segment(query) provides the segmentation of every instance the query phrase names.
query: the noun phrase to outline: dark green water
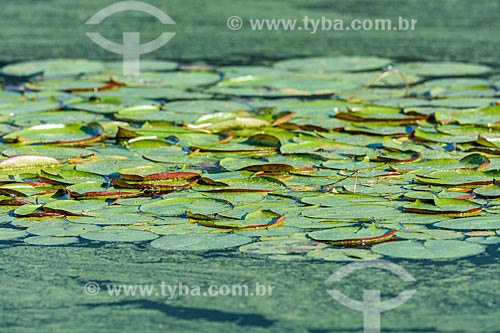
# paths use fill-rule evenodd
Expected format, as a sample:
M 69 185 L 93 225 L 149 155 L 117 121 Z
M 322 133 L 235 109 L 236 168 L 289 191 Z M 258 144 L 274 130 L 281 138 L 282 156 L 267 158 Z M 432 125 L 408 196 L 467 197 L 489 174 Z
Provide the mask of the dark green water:
M 309 332 L 362 332 L 362 314 L 337 304 L 325 291 L 333 286 L 325 283 L 326 279 L 343 264 L 336 263 L 300 262 L 279 262 L 232 253 L 194 254 L 172 254 L 137 245 L 120 245 L 60 247 L 38 247 L 10 243 L 1 245 L 0 280 L 1 332 Z M 453 60 L 498 64 L 499 22 L 498 17 L 500 2 L 487 0 L 472 4 L 465 0 L 429 1 L 347 1 L 269 1 L 217 0 L 212 2 L 192 0 L 150 0 L 165 11 L 178 23 L 168 29 L 178 34 L 165 48 L 151 54 L 149 58 L 216 63 L 259 63 L 267 60 L 309 55 L 376 55 L 402 59 Z M 500 332 L 499 305 L 500 290 L 498 249 L 492 247 L 489 252 L 472 259 L 438 262 L 398 261 L 418 280 L 412 284 L 402 282 L 389 273 L 375 270 L 362 271 L 336 286 L 352 298 L 362 299 L 362 289 L 380 289 L 384 298 L 391 298 L 406 289 L 417 289 L 416 295 L 403 305 L 382 315 L 382 332 Z M 78 57 L 120 60 L 119 56 L 111 54 L 92 44 L 83 34 L 90 29 L 82 23 L 104 6 L 115 2 L 91 0 L 79 3 L 60 0 L 36 1 L 21 0 L 2 3 L 0 50 L 0 62 L 57 57 Z M 410 32 L 276 32 L 256 32 L 244 27 L 240 32 L 226 29 L 226 18 L 233 15 L 249 18 L 294 18 L 327 16 L 334 18 L 381 18 L 414 17 L 418 19 L 417 30 Z M 104 291 L 96 296 L 86 296 L 82 287 L 89 281 L 124 284 L 183 283 L 189 285 L 253 284 L 257 282 L 276 286 L 271 297 L 181 297 L 171 300 L 160 297 L 111 297 Z M 141 14 L 121 14 L 108 20 L 96 30 L 118 41 L 122 31 L 141 31 L 146 41 L 162 32 L 156 22 Z
M 133 245 L 109 245 L 93 248 L 86 246 L 56 248 L 23 246 L 5 246 L 2 250 L 2 307 L 1 320 L 2 332 L 256 332 L 362 332 L 362 314 L 343 307 L 329 296 L 326 291 L 335 287 L 325 282 L 332 273 L 343 266 L 339 263 L 276 262 L 260 257 L 215 253 L 210 255 L 170 254 L 157 250 Z M 403 282 L 390 273 L 375 269 L 360 271 L 334 286 L 351 298 L 361 300 L 363 289 L 381 289 L 383 299 L 390 299 L 406 289 L 417 289 L 416 294 L 402 306 L 382 314 L 382 332 L 498 332 L 498 302 L 500 291 L 498 249 L 492 250 L 472 260 L 433 262 L 396 261 L 416 278 L 416 283 Z M 158 296 L 141 297 L 109 296 L 103 286 L 108 283 L 125 284 L 160 284 L 162 280 L 167 284 L 203 285 L 242 284 L 270 284 L 275 286 L 271 296 L 251 297 L 177 297 L 171 300 Z M 89 281 L 98 282 L 103 288 L 98 296 L 87 296 L 82 286 Z
M 483 0 L 475 2 L 464 0 L 313 0 L 309 1 L 295 0 L 255 0 L 250 3 L 245 0 L 216 0 L 208 2 L 203 0 L 149 0 L 148 2 L 167 12 L 177 24 L 167 26 L 167 31 L 176 32 L 176 37 L 163 48 L 144 57 L 190 61 L 197 60 L 220 63 L 237 62 L 249 62 L 309 55 L 377 55 L 392 58 L 438 60 L 453 60 L 499 64 L 498 52 L 500 23 L 497 16 L 500 11 L 500 2 L 496 0 Z M 120 43 L 123 31 L 140 31 L 144 42 L 154 39 L 165 28 L 155 19 L 143 13 L 120 13 L 106 19 L 97 27 L 85 25 L 85 21 L 102 8 L 117 1 L 111 0 L 90 0 L 68 5 L 68 0 L 48 0 L 44 1 L 19 0 L 15 1 L 2 1 L 2 11 L 0 15 L 0 61 L 55 57 L 112 59 L 119 60 L 120 56 L 112 54 L 94 45 L 84 34 L 88 31 L 96 31 L 108 38 Z M 418 20 L 415 31 L 319 31 L 313 34 L 307 31 L 251 31 L 246 20 L 250 18 L 292 18 L 301 19 L 305 16 L 316 18 L 344 19 L 413 18 Z M 226 25 L 227 18 L 234 15 L 240 16 L 246 23 L 240 31 L 230 31 Z

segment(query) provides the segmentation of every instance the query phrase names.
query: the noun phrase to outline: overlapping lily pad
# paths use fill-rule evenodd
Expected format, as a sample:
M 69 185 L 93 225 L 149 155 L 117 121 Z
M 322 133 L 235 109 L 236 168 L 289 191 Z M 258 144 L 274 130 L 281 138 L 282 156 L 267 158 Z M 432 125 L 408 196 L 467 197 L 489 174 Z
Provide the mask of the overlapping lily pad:
M 374 252 L 396 258 L 419 259 L 452 259 L 476 255 L 481 253 L 484 251 L 484 247 L 475 243 L 452 240 L 430 240 L 423 242 L 411 241 L 403 241 L 380 244 L 373 247 Z
M 350 261 L 385 256 L 414 259 L 451 259 L 479 254 L 487 247 L 498 243 L 500 199 L 500 99 L 494 87 L 496 69 L 479 64 L 436 62 L 399 63 L 379 57 L 339 57 L 287 59 L 268 66 L 194 66 L 165 61 L 143 61 L 140 77 L 122 76 L 120 63 L 60 59 L 8 64 L 0 72 L 11 85 L 0 92 L 0 206 L 4 215 L 0 241 L 46 246 L 78 244 L 83 247 L 90 242 L 151 242 L 150 246 L 167 251 L 201 251 L 220 250 L 265 255 L 274 260 L 305 260 Z
M 185 234 L 183 235 L 172 235 L 159 238 L 151 243 L 151 246 L 158 249 L 172 251 L 201 251 L 220 250 L 237 247 L 252 242 L 252 238 L 233 234 Z

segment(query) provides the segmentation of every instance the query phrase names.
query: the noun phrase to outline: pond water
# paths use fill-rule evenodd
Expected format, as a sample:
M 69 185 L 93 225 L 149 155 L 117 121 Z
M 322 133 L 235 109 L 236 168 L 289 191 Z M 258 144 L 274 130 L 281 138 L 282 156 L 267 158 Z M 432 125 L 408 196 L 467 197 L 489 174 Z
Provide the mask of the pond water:
M 411 238 L 442 237 L 468 245 L 467 237 L 489 245 L 478 244 L 485 252 L 470 257 L 436 260 L 385 258 L 405 269 L 416 281 L 404 282 L 392 273 L 378 269 L 360 270 L 337 283 L 326 282 L 333 273 L 347 266 L 349 262 L 324 261 L 320 258 L 301 260 L 306 254 L 253 254 L 232 249 L 207 252 L 174 252 L 151 246 L 148 242 L 132 243 L 74 239 L 82 230 L 75 229 L 64 239 L 74 243 L 63 246 L 47 246 L 61 237 L 27 235 L 23 230 L 28 227 L 11 225 L 13 207 L 6 207 L 0 221 L 2 229 L 20 229 L 1 232 L 3 237 L 15 239 L 1 241 L 0 332 L 289 332 L 363 332 L 363 313 L 344 307 L 326 292 L 336 288 L 353 299 L 363 300 L 363 290 L 380 290 L 385 301 L 405 290 L 416 290 L 415 294 L 402 305 L 381 315 L 381 332 L 498 332 L 499 262 L 496 227 L 467 235 L 468 230 L 432 229 L 432 235 L 419 229 L 397 231 Z M 200 1 L 170 0 L 149 0 L 153 4 L 166 9 L 177 23 L 174 30 L 179 34 L 166 49 L 153 54 L 149 59 L 175 59 L 189 63 L 197 61 L 220 65 L 271 65 L 273 61 L 302 56 L 355 55 L 389 57 L 400 62 L 419 60 L 435 61 L 452 60 L 494 65 L 498 63 L 498 19 L 498 1 L 484 1 L 473 4 L 466 0 L 436 2 L 431 0 L 395 2 L 391 0 L 371 1 L 358 0 L 312 1 L 291 0 L 284 2 L 255 1 L 250 8 L 245 0 L 225 1 L 212 10 Z M 83 22 L 103 7 L 103 1 L 93 0 L 69 7 L 65 0 L 48 0 L 43 2 L 19 1 L 3 5 L 0 64 L 59 57 L 117 60 L 117 56 L 95 46 L 85 35 L 89 28 Z M 233 15 L 267 17 L 318 17 L 345 18 L 418 17 L 417 30 L 405 33 L 357 32 L 342 33 L 270 32 L 264 35 L 246 29 L 236 32 L 226 28 L 226 19 Z M 463 109 L 488 106 L 495 102 L 497 81 L 494 73 L 475 73 L 473 78 L 432 78 L 421 89 L 411 88 L 421 96 L 437 98 L 443 127 L 454 116 L 465 122 L 486 122 L 475 126 L 488 126 L 488 114 L 478 117 L 467 117 L 467 110 L 451 115 L 446 112 L 471 102 Z M 16 107 L 18 126 L 11 126 L 12 117 L 2 113 L 1 133 L 10 133 L 42 122 L 72 122 L 75 113 L 44 112 L 60 104 L 42 93 L 35 106 Z M 257 284 L 274 287 L 271 294 L 260 296 L 181 296 L 162 293 L 161 286 L 188 286 L 192 289 L 239 285 L 253 287 Z M 155 37 L 162 30 L 145 16 L 133 20 L 109 19 L 100 31 L 120 41 L 122 31 L 146 31 L 142 38 Z M 405 95 L 401 79 L 395 72 L 388 80 L 393 80 L 394 89 L 371 88 L 377 93 L 359 92 L 356 97 L 388 99 Z M 367 77 L 358 74 L 336 82 L 325 81 L 326 88 L 337 90 L 354 79 L 355 83 L 343 97 L 349 97 L 380 72 L 373 72 Z M 154 286 L 152 294 L 135 296 L 109 295 L 107 287 L 126 286 Z M 55 131 L 56 141 L 88 139 L 99 127 L 71 128 L 62 136 Z M 63 159 L 86 152 L 74 147 L 56 148 L 41 155 L 59 154 L 54 158 Z M 495 146 L 483 141 L 482 150 L 465 153 L 441 141 L 441 151 L 466 156 Z M 297 80 L 290 87 L 279 83 L 278 88 L 317 90 L 325 87 L 314 80 L 298 86 Z M 204 98 L 208 96 L 184 93 L 184 88 L 170 87 L 167 93 L 186 98 Z M 99 113 L 80 115 L 79 121 L 86 123 L 105 120 Z M 468 197 L 473 205 L 485 207 L 495 200 Z M 65 81 L 43 89 L 74 88 L 74 82 Z M 356 177 L 352 175 L 339 185 L 353 191 Z M 487 161 L 470 157 L 462 161 L 475 168 Z M 47 228 L 38 228 L 37 233 L 51 234 L 58 229 L 56 223 Z M 498 223 L 494 217 L 480 222 L 483 228 Z M 0 92 L 0 107 L 13 96 Z M 432 136 L 428 127 L 420 125 L 421 135 Z M 16 143 L 10 143 L 12 149 L 32 153 Z M 36 246 L 24 243 L 29 238 L 46 245 Z M 200 75 L 197 82 L 214 79 L 212 75 Z M 114 112 L 113 105 L 99 109 L 94 103 L 96 110 Z M 261 94 L 271 94 L 267 80 Z M 195 122 L 201 115 L 190 113 L 178 117 L 190 116 Z M 423 199 L 429 205 L 436 206 L 432 196 Z M 380 247 L 404 242 L 400 237 L 396 242 L 382 243 Z M 407 80 L 417 79 L 423 73 L 412 73 Z M 468 94 L 468 101 L 455 99 L 463 93 Z M 490 168 L 494 166 L 495 156 L 488 156 Z M 390 223 L 378 227 L 402 229 Z M 393 131 L 390 125 L 374 131 Z M 466 148 L 476 145 L 467 142 L 457 145 Z M 356 192 L 366 188 L 356 181 Z M 314 126 L 329 125 L 322 121 L 315 121 Z M 96 81 L 90 80 L 86 88 L 94 87 Z M 455 100 L 442 106 L 443 98 Z M 443 132 L 438 136 L 442 139 L 451 135 Z M 176 145 L 176 137 L 165 140 Z M 480 213 L 495 217 L 494 211 Z M 56 97 L 63 99 L 69 96 L 61 93 Z M 40 117 L 33 117 L 32 112 L 41 112 Z M 463 168 L 457 162 L 451 169 Z M 154 109 L 142 113 L 155 115 Z M 58 178 L 57 171 L 47 177 Z M 131 101 L 140 97 L 128 94 Z M 148 98 L 159 92 L 154 88 Z M 16 199 L 27 199 L 18 193 Z M 40 154 L 43 146 L 34 149 Z M 405 217 L 416 213 L 406 211 Z M 455 131 L 451 136 L 464 135 Z M 425 112 L 426 106 L 416 111 Z M 239 88 L 246 84 L 238 81 Z
M 137 330 L 283 332 L 362 332 L 363 313 L 342 306 L 326 292 L 334 288 L 354 299 L 362 300 L 364 290 L 380 290 L 383 300 L 389 300 L 407 289 L 416 290 L 413 296 L 402 305 L 381 315 L 383 332 L 478 332 L 495 332 L 498 248 L 497 187 L 497 78 L 493 67 L 451 62 L 399 62 L 377 57 L 341 57 L 285 60 L 269 66 L 227 66 L 179 69 L 175 62 L 145 62 L 141 80 L 120 76 L 120 64 L 78 61 L 48 61 L 8 65 L 2 68 L 6 82 L 29 90 L 21 96 L 13 87 L 4 92 L 2 184 L 2 240 L 5 306 L 4 328 L 14 331 L 91 329 L 130 331 Z M 326 280 L 354 260 L 386 258 L 413 277 L 405 282 L 386 270 L 366 267 L 335 283 Z M 206 295 L 207 290 L 228 290 L 236 286 L 248 288 L 250 294 Z M 116 288 L 134 289 L 131 294 L 116 294 Z M 75 68 L 85 74 L 75 81 Z M 39 70 L 46 70 L 43 80 L 36 76 Z M 28 84 L 20 78 L 33 76 Z

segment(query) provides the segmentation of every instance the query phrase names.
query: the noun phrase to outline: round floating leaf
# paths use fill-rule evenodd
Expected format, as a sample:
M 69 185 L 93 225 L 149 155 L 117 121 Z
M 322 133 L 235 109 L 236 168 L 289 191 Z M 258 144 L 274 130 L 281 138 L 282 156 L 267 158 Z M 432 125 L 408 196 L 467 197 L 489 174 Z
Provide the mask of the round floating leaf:
M 193 214 L 188 212 L 188 216 L 204 226 L 209 227 L 225 229 L 233 229 L 237 230 L 244 229 L 256 229 L 269 228 L 281 226 L 284 224 L 285 215 L 280 215 L 270 210 L 263 210 L 258 208 L 245 214 L 242 219 L 238 220 L 234 219 L 208 219 L 203 215 Z M 221 213 L 222 217 L 225 213 Z
M 48 144 L 71 145 L 82 145 L 87 144 L 101 140 L 104 129 L 97 123 L 91 123 L 87 125 L 77 124 L 45 124 L 34 126 L 30 128 L 10 133 L 2 138 L 8 142 L 32 143 L 37 142 Z
M 203 234 L 207 233 L 207 228 L 200 226 L 196 224 L 189 223 L 189 220 L 186 218 L 174 218 L 170 217 L 161 221 L 167 223 L 167 224 L 161 225 L 157 225 L 149 227 L 145 230 L 152 232 L 158 235 L 183 235 L 199 233 Z M 168 224 L 168 223 L 172 222 L 174 224 Z
M 287 236 L 295 234 L 300 233 L 301 229 L 294 227 L 290 227 L 284 226 L 279 228 L 271 228 L 249 229 L 240 229 L 236 231 L 237 234 L 249 237 L 270 237 L 283 236 Z
M 1 71 L 4 75 L 19 76 L 25 76 L 42 75 L 46 78 L 51 77 L 74 76 L 85 73 L 94 73 L 100 71 L 103 67 L 101 63 L 82 59 L 75 60 L 69 59 L 49 59 L 47 60 L 25 62 L 21 62 L 4 66 Z
M 391 63 L 391 60 L 377 57 L 352 57 L 340 56 L 342 57 L 320 58 L 300 58 L 281 61 L 274 64 L 275 68 L 297 71 L 312 72 L 348 72 L 372 70 L 380 69 L 385 66 Z
M 47 212 L 42 210 L 42 205 L 40 204 L 26 204 L 16 208 L 13 212 L 15 216 L 20 217 L 59 217 L 64 215 L 59 213 L 53 212 Z
M 88 225 L 72 223 L 61 221 L 58 223 L 49 223 L 43 222 L 36 226 L 29 227 L 27 230 L 31 235 L 46 236 L 64 237 L 73 236 L 79 236 L 87 232 L 99 230 L 100 227 L 92 225 Z
M 123 168 L 119 170 L 120 176 L 125 179 L 132 180 L 143 180 L 147 176 L 152 174 L 159 173 L 166 171 L 164 167 L 160 165 L 144 165 L 142 166 L 137 166 L 130 168 Z
M 108 225 L 131 225 L 135 224 L 140 225 L 152 223 L 156 220 L 153 217 L 138 213 L 109 212 L 103 210 L 101 211 L 91 212 L 87 212 L 85 216 L 68 216 L 67 219 L 72 222 L 80 224 Z
M 344 227 L 341 227 L 335 228 L 311 232 L 306 235 L 311 238 L 317 241 L 326 242 L 330 244 L 343 246 L 364 245 L 369 245 L 387 241 L 393 239 L 395 236 L 396 231 L 390 229 L 380 228 Z
M 74 244 L 79 242 L 79 239 L 76 237 L 64 237 L 44 236 L 34 236 L 24 239 L 24 242 L 30 245 L 47 246 L 60 246 Z
M 73 166 L 70 168 L 63 168 L 62 170 L 58 171 L 43 169 L 37 175 L 40 180 L 47 182 L 51 184 L 59 185 L 63 185 L 76 184 L 82 182 L 96 182 L 100 181 L 102 182 L 106 181 L 106 178 L 100 175 L 88 172 L 76 170 Z
M 491 236 L 487 237 L 468 237 L 466 240 L 466 241 L 479 244 L 488 245 L 495 245 L 500 244 L 500 237 L 496 236 Z
M 422 76 L 428 76 L 432 77 L 439 76 L 456 76 L 477 75 L 481 75 L 492 71 L 489 67 L 481 65 L 453 62 L 417 62 L 413 63 L 406 63 L 395 66 L 404 73 L 421 75 Z
M 140 242 L 149 241 L 157 238 L 159 236 L 150 232 L 137 230 L 117 229 L 103 229 L 101 230 L 88 232 L 81 235 L 82 238 L 89 240 L 95 241 L 116 242 Z
M 65 159 L 73 157 L 82 156 L 90 156 L 97 153 L 83 148 L 51 146 L 36 145 L 34 146 L 23 146 L 13 147 L 9 149 L 3 151 L 2 154 L 9 157 L 13 157 L 19 155 L 32 155 L 50 157 L 54 159 Z M 52 160 L 52 163 L 60 164 L 59 163 Z
M 302 255 L 271 255 L 267 257 L 269 260 L 286 261 L 302 261 L 306 260 L 306 257 Z
M 312 196 L 300 199 L 302 202 L 313 205 L 320 205 L 325 207 L 329 207 L 350 206 L 353 204 L 366 203 L 380 203 L 386 201 L 379 197 L 365 195 L 359 194 L 324 194 L 319 196 Z
M 185 215 L 188 211 L 195 214 L 211 215 L 232 209 L 233 207 L 228 201 L 206 198 L 168 198 L 166 199 L 160 200 L 140 206 L 140 211 L 151 214 L 167 216 L 180 216 Z
M 364 249 L 346 248 L 342 249 L 326 248 L 321 249 L 317 250 L 307 253 L 307 258 L 318 259 L 329 261 L 347 261 L 364 260 L 377 259 L 383 256 L 379 254 L 373 253 L 372 251 Z
M 408 212 L 426 214 L 439 214 L 449 216 L 455 216 L 459 217 L 468 216 L 479 215 L 482 211 L 482 207 L 475 203 L 466 200 L 458 199 L 454 199 L 440 198 L 434 197 L 434 205 L 423 203 L 418 199 L 413 203 L 407 204 L 403 206 L 403 211 Z
M 146 72 L 155 72 L 172 71 L 178 69 L 179 65 L 178 63 L 169 61 L 151 60 L 140 60 L 140 67 L 141 71 Z M 104 64 L 105 70 L 109 70 L 120 74 L 123 70 L 123 62 L 119 62 L 109 62 Z
M 64 217 L 52 217 L 54 218 L 46 217 L 45 218 L 39 217 L 25 217 L 21 218 L 14 218 L 11 222 L 12 225 L 16 227 L 20 227 L 27 228 L 34 226 L 38 226 L 42 224 L 54 225 L 58 225 L 62 222 L 64 222 Z
M 28 233 L 24 230 L 8 228 L 0 228 L 0 241 L 4 241 L 16 239 L 25 237 Z
M 104 183 L 100 182 L 85 182 L 72 185 L 66 187 L 67 191 L 70 193 L 71 197 L 81 199 L 93 199 L 97 197 L 102 199 L 109 198 L 119 198 L 134 197 L 140 194 L 140 190 L 134 189 L 119 189 L 112 187 L 107 187 Z
M 198 251 L 221 250 L 237 247 L 252 242 L 252 238 L 234 234 L 216 233 L 214 234 L 194 234 L 172 235 L 161 237 L 151 243 L 151 246 L 158 249 L 170 251 Z
M 495 183 L 485 186 L 484 186 L 474 189 L 474 194 L 484 197 L 496 198 L 500 197 L 500 184 L 496 183 Z
M 476 255 L 481 253 L 485 250 L 483 246 L 469 242 L 454 240 L 430 240 L 423 242 L 413 241 L 401 241 L 379 244 L 372 247 L 372 251 L 388 256 L 392 257 L 410 259 L 454 259 Z
M 494 176 L 476 170 L 458 169 L 453 170 L 449 170 L 437 171 L 431 172 L 420 175 L 416 175 L 416 179 L 421 183 L 425 184 L 440 185 L 465 186 L 482 185 L 487 185 L 492 184 L 494 180 Z
M 436 239 L 463 239 L 464 235 L 459 232 L 448 230 L 426 229 L 422 229 L 420 230 L 401 230 L 397 231 L 396 235 L 398 238 L 405 239 L 421 240 Z
M 500 218 L 496 215 L 490 215 L 488 216 L 468 217 L 464 218 L 454 219 L 449 219 L 435 224 L 435 226 L 442 228 L 456 230 L 496 230 L 500 229 Z
M 206 85 L 213 84 L 220 80 L 220 76 L 218 73 L 208 72 L 186 71 L 177 71 L 175 72 L 143 72 L 136 76 L 126 76 L 118 75 L 114 77 L 115 81 L 122 83 L 130 87 L 161 87 L 184 88 L 192 88 Z
M 365 203 L 367 204 L 362 204 L 352 203 L 351 205 L 341 206 L 341 210 L 337 207 L 333 207 L 302 209 L 301 214 L 307 217 L 322 219 L 327 219 L 337 221 L 355 221 L 360 220 L 369 221 L 373 219 L 384 220 L 393 220 L 399 217 L 401 214 L 396 208 L 383 205 L 379 203 L 375 204 Z
M 257 242 L 246 245 L 240 247 L 240 251 L 244 253 L 259 254 L 296 254 L 305 253 L 319 249 L 324 247 L 327 245 L 308 240 L 286 239 L 280 239 L 272 240 Z
M 12 156 L 0 162 L 0 170 L 11 169 L 23 169 L 35 167 L 44 167 L 62 164 L 59 161 L 52 157 L 38 155 L 34 155 L 28 154 L 30 155 L 22 155 Z

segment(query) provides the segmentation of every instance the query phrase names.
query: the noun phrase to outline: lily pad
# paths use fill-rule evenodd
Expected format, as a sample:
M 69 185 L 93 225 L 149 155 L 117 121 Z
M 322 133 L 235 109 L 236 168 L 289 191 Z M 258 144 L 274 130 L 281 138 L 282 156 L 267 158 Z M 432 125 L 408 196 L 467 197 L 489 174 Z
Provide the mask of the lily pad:
M 402 241 L 379 244 L 372 247 L 372 251 L 391 257 L 410 259 L 429 259 L 433 260 L 446 259 L 454 259 L 478 255 L 485 250 L 483 246 L 469 242 L 464 242 L 456 240 L 429 240 L 424 242 L 414 241 Z
M 25 236 L 29 234 L 24 230 L 8 228 L 0 228 L 0 241 L 3 241 L 12 240 L 25 237 Z
M 222 250 L 237 247 L 252 242 L 252 238 L 234 234 L 221 234 L 217 233 L 215 234 L 195 234 L 173 235 L 161 237 L 151 243 L 152 247 L 162 250 L 171 251 L 199 251 Z
M 446 229 L 459 230 L 496 230 L 500 229 L 500 219 L 494 215 L 488 216 L 483 216 L 454 219 L 445 220 L 441 222 L 435 224 L 435 226 Z
M 267 254 L 265 255 L 274 254 L 300 254 L 310 252 L 324 247 L 327 245 L 316 242 L 309 240 L 286 239 L 282 239 L 272 240 L 273 239 L 265 241 L 252 243 L 247 245 L 242 246 L 239 250 L 244 253 L 255 254 Z
M 210 215 L 222 212 L 234 208 L 228 201 L 206 198 L 168 198 L 166 199 L 160 200 L 140 206 L 140 211 L 146 213 L 164 216 L 180 216 L 185 215 L 188 211 L 194 214 L 199 214 Z
M 53 144 L 70 146 L 73 145 L 82 145 L 100 141 L 104 130 L 98 123 L 92 123 L 87 125 L 77 124 L 65 125 L 67 124 L 46 124 L 34 126 L 30 128 L 10 133 L 2 138 L 8 142 L 35 143 Z
M 382 255 L 373 252 L 369 250 L 364 249 L 346 248 L 342 249 L 326 248 L 321 249 L 317 250 L 307 253 L 307 258 L 323 260 L 328 261 L 347 261 L 366 260 L 377 259 L 382 257 Z
M 140 242 L 149 241 L 158 238 L 158 235 L 150 232 L 136 230 L 108 229 L 101 229 L 103 230 L 92 231 L 82 234 L 81 237 L 87 240 L 96 241 L 119 242 Z
M 415 63 L 408 63 L 397 65 L 397 68 L 405 73 L 414 74 L 431 77 L 440 76 L 456 76 L 477 75 L 481 75 L 492 71 L 489 67 L 481 65 L 455 62 L 417 62 Z
M 64 59 L 49 59 L 46 60 L 23 62 L 7 65 L 1 69 L 1 73 L 5 75 L 16 76 L 26 76 L 28 77 L 36 75 L 42 75 L 46 78 L 55 77 L 74 76 L 85 73 L 94 73 L 103 69 L 102 63 L 81 59 L 76 60 Z
M 24 242 L 30 245 L 45 246 L 62 246 L 74 244 L 79 242 L 79 239 L 76 237 L 64 237 L 44 236 L 32 236 L 25 239 L 24 238 Z
M 371 228 L 349 227 L 341 227 L 339 228 L 335 228 L 317 231 L 309 233 L 307 236 L 317 241 L 325 242 L 334 245 L 345 246 L 368 245 L 374 244 L 391 240 L 395 238 L 395 230 L 380 228 Z
M 275 63 L 275 68 L 297 71 L 318 72 L 350 72 L 372 70 L 377 70 L 391 63 L 391 60 L 377 57 L 333 57 L 331 58 L 301 58 L 286 60 Z

